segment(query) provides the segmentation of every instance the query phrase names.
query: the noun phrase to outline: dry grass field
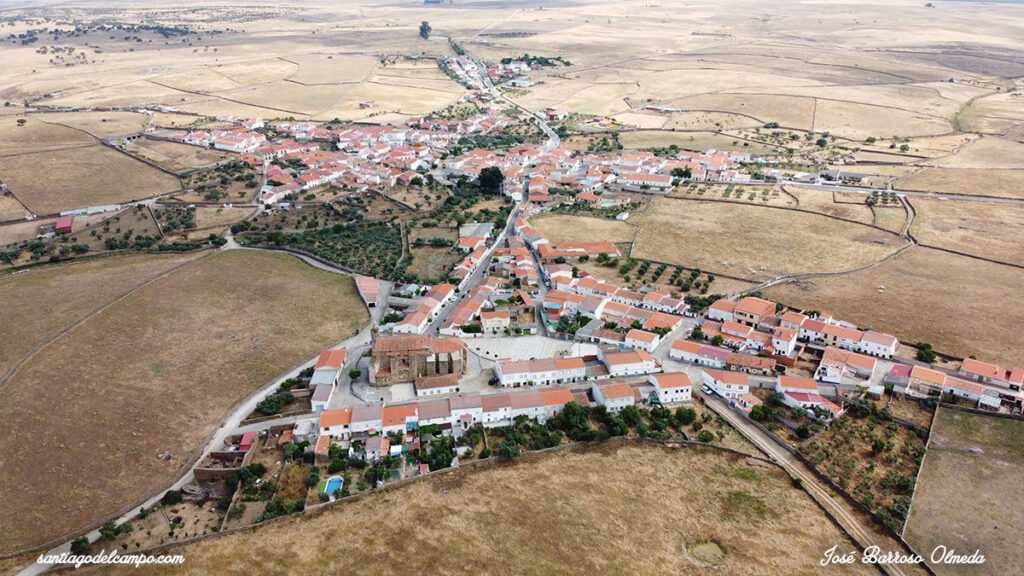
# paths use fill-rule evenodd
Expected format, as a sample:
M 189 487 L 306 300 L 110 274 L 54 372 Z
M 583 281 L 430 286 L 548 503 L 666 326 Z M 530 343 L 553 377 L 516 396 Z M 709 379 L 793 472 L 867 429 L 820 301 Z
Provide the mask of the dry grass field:
M 455 471 L 259 528 L 176 548 L 188 558 L 184 566 L 153 573 L 207 574 L 214 565 L 220 574 L 248 574 L 255 556 L 266 574 L 425 572 L 444 574 L 618 574 L 694 573 L 711 568 L 699 559 L 713 540 L 723 553 L 713 569 L 721 574 L 796 574 L 816 572 L 821 551 L 835 545 L 853 549 L 851 544 L 804 493 L 791 487 L 790 479 L 773 466 L 718 451 L 696 448 L 676 449 L 627 441 L 567 450 Z M 869 574 L 870 566 L 855 564 L 836 571 Z M 296 532 L 314 535 L 312 541 L 295 539 Z
M 23 219 L 30 214 L 21 203 L 9 191 L 0 193 L 0 222 L 4 222 Z
M 85 132 L 96 138 L 103 138 L 141 133 L 148 121 L 148 115 L 132 112 L 123 112 L 105 111 L 103 112 L 72 112 L 40 114 L 36 117 L 45 122 L 66 126 Z
M 626 149 L 635 149 L 659 147 L 667 147 L 674 144 L 684 149 L 693 150 L 704 150 L 708 148 L 729 149 L 744 148 L 744 140 L 724 134 L 717 134 L 709 132 L 640 131 L 623 133 L 620 137 L 620 141 Z M 750 143 L 745 149 L 754 155 L 769 154 L 773 151 L 771 147 L 756 143 Z
M 218 233 L 229 226 L 240 221 L 253 214 L 256 210 L 252 207 L 240 206 L 230 207 L 198 206 L 195 213 L 196 225 L 195 233 L 204 232 L 213 232 Z
M 1024 143 L 1003 138 L 993 137 L 983 137 L 975 140 L 962 148 L 955 154 L 937 160 L 936 164 L 942 167 L 955 168 L 1000 169 L 1024 169 Z
M 907 219 L 907 211 L 902 205 L 896 206 L 891 204 L 887 205 L 876 205 L 871 208 L 874 217 L 873 224 L 887 230 L 896 233 L 901 233 Z
M 218 162 L 232 158 L 235 155 L 211 149 L 166 141 L 141 138 L 125 146 L 126 151 L 145 159 L 173 172 L 181 173 L 188 170 L 210 166 Z
M 636 227 L 623 221 L 591 217 L 544 213 L 530 220 L 531 224 L 547 236 L 552 243 L 556 244 L 572 242 L 609 241 L 615 243 L 632 243 Z
M 0 550 L 8 551 L 39 543 L 85 525 L 145 495 L 173 475 L 232 404 L 279 373 L 358 330 L 368 317 L 349 277 L 319 271 L 288 255 L 239 250 L 219 253 L 196 262 L 134 292 L 81 323 L 32 356 L 5 385 L 0 403 L 0 427 L 7 441 L 0 450 L 6 481 L 0 484 L 0 521 L 6 527 L 0 539 Z M 38 308 L 39 290 L 25 296 L 24 307 Z M 75 426 L 53 426 L 54 422 L 73 422 Z M 68 377 L 68 366 L 74 366 L 74 377 Z
M 832 272 L 854 269 L 876 261 L 892 253 L 905 243 L 896 236 L 868 227 L 801 212 L 734 203 L 710 202 L 657 198 L 645 212 L 634 214 L 629 220 L 641 228 L 633 249 L 633 257 L 684 265 L 744 278 L 765 280 L 786 274 Z
M 179 255 L 132 255 L 90 260 L 64 265 L 43 267 L 16 274 L 0 275 L 0 290 L 7 305 L 0 307 L 0 323 L 4 345 L 0 350 L 0 376 L 7 372 L 13 363 L 47 336 L 70 324 L 96 307 L 179 264 L 192 260 L 197 254 Z M 26 303 L 19 306 L 14 303 Z
M 1015 205 L 922 198 L 909 198 L 916 211 L 916 218 L 911 228 L 911 234 L 922 244 L 944 248 L 995 260 L 1024 266 L 1024 251 L 1021 239 L 1024 234 L 1024 207 Z
M 904 537 L 922 553 L 927 554 L 940 545 L 955 549 L 958 554 L 970 554 L 979 549 L 986 559 L 983 569 L 977 566 L 933 565 L 938 575 L 977 574 L 1010 575 L 1018 573 L 1024 554 L 1017 544 L 1016 528 L 1024 523 L 1024 505 L 1016 495 L 1024 466 L 1024 422 L 940 408 L 932 432 L 932 438 L 918 482 Z
M 128 156 L 107 148 L 99 143 L 91 146 L 12 156 L 0 157 L 0 173 L 12 192 L 30 209 L 37 214 L 50 214 L 70 209 L 142 199 L 174 191 L 181 187 L 177 179 Z
M 864 203 L 868 196 L 857 196 L 861 203 L 857 204 L 846 202 L 836 202 L 834 192 L 827 190 L 804 188 L 789 185 L 785 190 L 799 199 L 799 208 L 805 210 L 833 216 L 867 224 L 873 224 L 874 218 L 871 208 Z
M 806 309 L 825 310 L 845 320 L 897 335 L 905 342 L 929 341 L 939 351 L 963 357 L 973 354 L 990 361 L 1010 365 L 1019 364 L 1024 344 L 1024 336 L 1018 328 L 1024 320 L 1024 310 L 1005 303 L 1019 301 L 1024 272 L 1019 269 L 920 247 L 914 247 L 880 265 L 858 273 L 829 278 L 818 278 L 780 285 L 765 290 L 765 297 Z
M 1016 198 L 1024 198 L 1024 170 L 961 168 L 928 168 L 920 172 L 896 180 L 894 184 L 895 189 L 926 191 L 941 193 Z
M 34 117 L 29 117 L 23 125 L 19 126 L 14 117 L 1 117 L 0 122 L 0 156 L 7 156 L 58 149 L 75 146 L 86 146 L 95 143 L 95 139 L 81 131 L 66 127 L 48 123 Z M 7 179 L 5 172 L 0 172 L 0 179 Z

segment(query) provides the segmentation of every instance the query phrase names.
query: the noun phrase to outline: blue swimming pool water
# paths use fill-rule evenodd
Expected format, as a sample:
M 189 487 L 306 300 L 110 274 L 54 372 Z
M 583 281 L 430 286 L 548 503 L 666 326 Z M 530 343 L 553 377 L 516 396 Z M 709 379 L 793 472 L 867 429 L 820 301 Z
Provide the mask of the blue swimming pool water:
M 343 479 L 338 476 L 334 476 L 328 479 L 325 489 L 325 494 L 330 495 L 337 491 L 342 487 Z

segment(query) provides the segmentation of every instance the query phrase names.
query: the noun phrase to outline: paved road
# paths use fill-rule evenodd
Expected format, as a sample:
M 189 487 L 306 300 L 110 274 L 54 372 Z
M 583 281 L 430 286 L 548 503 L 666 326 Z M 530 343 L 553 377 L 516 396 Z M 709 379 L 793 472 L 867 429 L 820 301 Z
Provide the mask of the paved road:
M 518 206 L 514 206 L 503 229 L 496 237 L 494 242 L 485 254 L 478 266 L 462 285 L 459 294 L 459 298 L 445 305 L 441 312 L 427 327 L 425 331 L 426 334 L 437 334 L 439 329 L 451 314 L 461 298 L 464 298 L 469 291 L 478 286 L 490 266 L 493 252 L 501 243 L 513 233 L 514 222 L 518 211 Z
M 853 537 L 861 549 L 877 544 L 883 553 L 890 551 L 903 553 L 903 548 L 894 540 L 883 532 L 868 518 L 854 508 L 850 503 L 840 496 L 833 497 L 831 490 L 807 467 L 751 423 L 746 417 L 739 414 L 717 397 L 705 397 L 706 405 L 724 418 L 744 436 L 794 476 L 801 479 L 804 487 L 822 506 L 826 508 Z M 928 574 L 921 566 L 905 566 L 887 565 L 883 567 L 885 573 L 896 576 L 911 574 Z
M 555 130 L 551 128 L 546 119 L 534 112 L 506 98 L 493 84 L 488 74 L 484 73 L 480 74 L 481 80 L 486 90 L 492 97 L 505 103 L 525 113 L 535 121 L 548 138 L 545 144 L 545 148 L 549 150 L 559 147 L 561 142 L 560 138 Z M 486 71 L 487 67 L 482 61 L 472 58 L 477 65 L 479 70 Z

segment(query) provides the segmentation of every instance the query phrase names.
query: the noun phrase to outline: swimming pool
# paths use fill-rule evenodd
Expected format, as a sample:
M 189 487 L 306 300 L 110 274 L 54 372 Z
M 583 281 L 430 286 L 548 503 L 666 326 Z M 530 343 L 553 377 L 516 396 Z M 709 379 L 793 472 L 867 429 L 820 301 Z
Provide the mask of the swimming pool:
M 324 492 L 328 496 L 341 489 L 343 480 L 340 476 L 333 476 L 328 479 Z

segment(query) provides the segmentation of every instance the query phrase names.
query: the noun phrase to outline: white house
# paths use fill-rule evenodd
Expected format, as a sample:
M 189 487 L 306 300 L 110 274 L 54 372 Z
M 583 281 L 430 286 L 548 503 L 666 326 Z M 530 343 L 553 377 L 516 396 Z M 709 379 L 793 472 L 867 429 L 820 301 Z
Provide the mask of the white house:
M 510 312 L 506 311 L 488 311 L 480 313 L 481 323 L 484 333 L 500 333 L 509 328 L 511 324 Z
M 381 430 L 382 426 L 383 409 L 383 405 L 379 404 L 372 404 L 368 406 L 360 406 L 353 409 L 351 425 L 351 433 L 369 432 L 371 430 Z
M 416 378 L 414 382 L 414 389 L 417 397 L 454 394 L 459 387 L 458 375 L 454 374 L 441 374 L 437 375 L 427 376 Z
M 673 343 L 669 353 L 670 358 L 676 360 L 719 369 L 724 368 L 731 351 L 726 349 L 707 345 L 681 339 L 677 339 Z
M 642 350 L 620 351 L 609 351 L 601 350 L 599 354 L 607 367 L 610 375 L 614 377 L 620 377 L 647 374 L 658 371 L 659 366 L 647 351 Z
M 319 423 L 319 434 L 337 438 L 347 438 L 350 433 L 350 427 L 352 420 L 352 415 L 353 409 L 350 407 L 333 410 L 325 410 L 320 414 Z
M 691 400 L 692 384 L 689 378 L 685 373 L 677 372 L 668 373 L 654 374 L 650 375 L 649 380 L 654 386 L 656 395 L 660 403 L 665 404 L 684 402 L 688 402 Z
M 582 357 L 529 360 L 499 360 L 495 365 L 494 370 L 502 386 L 546 385 L 580 381 L 586 376 L 586 367 Z
M 797 330 L 780 326 L 773 332 L 772 339 L 772 345 L 778 355 L 792 357 L 795 352 L 798 334 Z
M 636 329 L 631 329 L 626 333 L 624 343 L 628 347 L 645 351 L 649 353 L 653 352 L 660 342 L 660 337 L 658 334 Z
M 478 392 L 471 394 L 462 394 L 450 397 L 449 402 L 453 426 L 458 426 L 465 430 L 473 424 L 482 423 L 482 414 L 483 410 L 481 397 Z
M 388 455 L 390 446 L 390 439 L 386 436 L 374 436 L 366 440 L 364 447 L 364 460 L 368 462 L 373 462 L 378 460 L 384 456 Z
M 894 355 L 898 347 L 899 343 L 898 339 L 892 335 L 871 331 L 867 331 L 863 333 L 859 346 L 858 351 L 869 355 L 890 358 Z
M 702 369 L 702 378 L 705 385 L 721 396 L 731 399 L 735 399 L 749 393 L 749 376 L 744 373 L 730 372 L 711 369 Z
M 315 412 L 320 412 L 326 409 L 332 396 L 335 386 L 331 383 L 322 383 L 315 386 L 314 390 L 311 396 L 311 409 Z
M 594 382 L 591 386 L 593 396 L 596 403 L 605 406 L 611 413 L 617 413 L 627 406 L 635 405 L 635 396 L 632 387 L 626 382 L 618 381 L 601 384 Z

